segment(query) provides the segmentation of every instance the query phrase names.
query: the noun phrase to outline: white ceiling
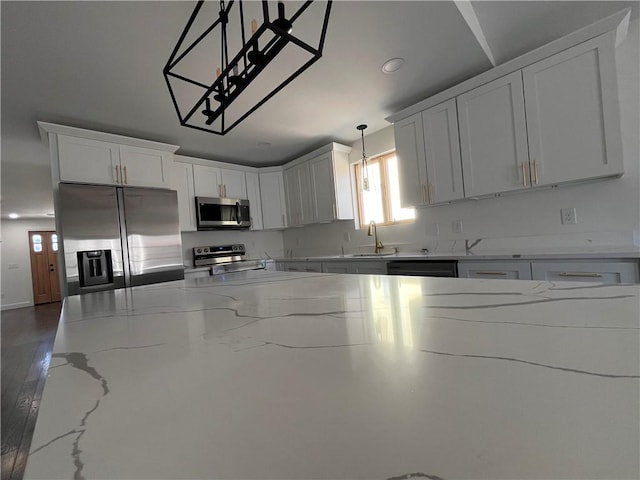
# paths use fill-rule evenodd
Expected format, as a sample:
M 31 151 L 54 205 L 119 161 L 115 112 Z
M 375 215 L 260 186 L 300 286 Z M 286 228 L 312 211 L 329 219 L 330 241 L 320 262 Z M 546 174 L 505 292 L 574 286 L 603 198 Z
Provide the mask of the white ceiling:
M 1 1 L 2 84 L 2 214 L 15 211 L 32 216 L 52 209 L 48 160 L 44 147 L 38 150 L 32 144 L 38 141 L 37 119 L 180 145 L 180 154 L 256 166 L 280 164 L 331 141 L 350 144 L 360 136 L 354 126 L 367 122 L 369 134 L 387 126 L 384 117 L 492 67 L 453 1 L 334 1 L 322 59 L 224 137 L 180 126 L 161 72 L 196 2 L 189 1 L 97 2 L 15 2 Z M 569 2 L 473 1 L 476 16 L 498 64 L 629 6 L 634 6 L 632 17 L 638 17 L 638 2 L 601 1 Z M 406 59 L 405 67 L 393 75 L 384 75 L 379 67 L 392 56 Z M 267 141 L 273 146 L 266 148 L 257 145 Z

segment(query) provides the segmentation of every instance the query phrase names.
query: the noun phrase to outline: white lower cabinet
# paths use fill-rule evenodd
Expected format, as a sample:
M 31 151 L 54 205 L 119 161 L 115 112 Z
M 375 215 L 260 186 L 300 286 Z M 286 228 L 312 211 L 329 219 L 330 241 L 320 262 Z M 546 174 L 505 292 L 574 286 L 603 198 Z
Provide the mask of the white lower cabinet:
M 512 262 L 494 261 L 479 261 L 475 262 L 458 262 L 458 278 L 509 279 L 529 280 L 532 279 L 531 264 L 529 261 L 516 261 Z
M 358 261 L 353 263 L 352 273 L 357 274 L 368 274 L 387 275 L 387 261 L 373 260 L 375 261 Z
M 532 276 L 534 280 L 557 281 L 596 282 L 609 284 L 614 283 L 639 283 L 638 261 L 603 261 L 599 262 L 590 260 L 588 261 L 540 261 L 532 262 Z
M 507 279 L 557 281 L 572 281 L 606 283 L 640 283 L 637 260 L 601 260 L 587 259 L 585 260 L 555 260 L 543 261 L 539 260 L 525 261 L 500 261 L 496 260 L 476 261 L 459 261 L 458 266 L 458 277 L 464 278 Z
M 327 273 L 337 273 L 348 274 L 353 273 L 353 264 L 350 262 L 337 261 L 339 262 L 322 262 L 322 272 Z
M 282 268 L 277 269 L 283 271 L 296 272 L 311 272 L 322 273 L 322 262 L 313 262 L 301 261 L 299 262 L 281 262 Z

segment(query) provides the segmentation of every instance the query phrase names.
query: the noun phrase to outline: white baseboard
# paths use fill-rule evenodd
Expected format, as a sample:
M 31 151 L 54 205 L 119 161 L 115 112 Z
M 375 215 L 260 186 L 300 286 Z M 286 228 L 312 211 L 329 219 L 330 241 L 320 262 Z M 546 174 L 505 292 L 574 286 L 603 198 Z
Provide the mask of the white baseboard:
M 34 305 L 33 302 L 25 301 L 26 302 L 22 302 L 10 304 L 5 304 L 0 306 L 0 310 L 4 311 L 5 310 L 15 309 L 20 308 L 29 307 Z

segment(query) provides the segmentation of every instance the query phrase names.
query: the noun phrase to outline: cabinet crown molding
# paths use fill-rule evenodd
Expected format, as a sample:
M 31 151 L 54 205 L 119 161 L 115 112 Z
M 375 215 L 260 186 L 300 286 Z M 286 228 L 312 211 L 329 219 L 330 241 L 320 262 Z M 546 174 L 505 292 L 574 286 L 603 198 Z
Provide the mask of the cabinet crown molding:
M 37 122 L 41 138 L 45 145 L 49 145 L 48 133 L 60 134 L 70 136 L 131 146 L 151 149 L 173 153 L 179 149 L 179 146 L 148 140 L 96 131 L 40 121 Z
M 285 169 L 292 167 L 305 162 L 314 158 L 320 155 L 331 152 L 340 152 L 348 154 L 352 151 L 352 147 L 341 144 L 334 142 L 327 145 L 323 146 L 304 155 L 284 164 L 283 167 Z

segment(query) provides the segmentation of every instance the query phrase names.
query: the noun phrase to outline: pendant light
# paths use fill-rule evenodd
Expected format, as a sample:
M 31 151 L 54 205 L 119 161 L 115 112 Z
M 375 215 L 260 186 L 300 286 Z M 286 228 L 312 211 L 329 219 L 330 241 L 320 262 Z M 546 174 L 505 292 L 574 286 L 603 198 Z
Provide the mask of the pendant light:
M 367 157 L 365 151 L 364 135 L 364 131 L 368 126 L 365 124 L 361 124 L 356 127 L 361 133 L 362 145 L 362 155 L 361 159 L 362 173 L 362 191 L 369 191 L 369 183 L 368 172 Z

